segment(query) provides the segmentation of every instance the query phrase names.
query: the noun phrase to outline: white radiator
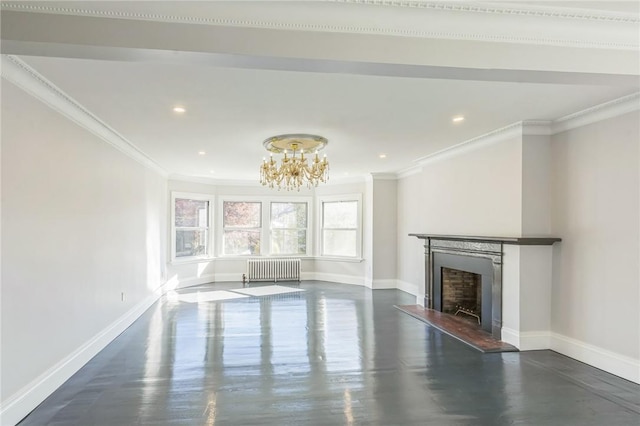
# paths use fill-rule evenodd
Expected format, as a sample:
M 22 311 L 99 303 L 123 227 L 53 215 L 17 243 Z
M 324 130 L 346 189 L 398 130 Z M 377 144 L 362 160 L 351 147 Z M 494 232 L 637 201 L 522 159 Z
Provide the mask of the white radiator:
M 297 258 L 258 258 L 256 259 L 248 259 L 247 264 L 247 277 L 248 281 L 278 281 L 291 280 L 300 281 L 301 271 L 301 259 Z

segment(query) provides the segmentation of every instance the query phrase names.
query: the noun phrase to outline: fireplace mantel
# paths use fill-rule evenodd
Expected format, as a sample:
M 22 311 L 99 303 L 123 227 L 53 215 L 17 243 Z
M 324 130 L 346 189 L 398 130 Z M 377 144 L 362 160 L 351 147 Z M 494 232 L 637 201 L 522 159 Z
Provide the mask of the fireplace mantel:
M 443 235 L 435 234 L 422 234 L 412 233 L 408 235 L 422 239 L 453 241 L 480 242 L 491 243 L 498 243 L 514 245 L 551 245 L 556 242 L 560 242 L 562 238 L 552 237 L 502 237 L 480 236 Z
M 423 234 L 411 233 L 410 236 L 425 240 L 425 265 L 424 306 L 431 309 L 435 309 L 434 297 L 442 297 L 435 287 L 434 283 L 440 284 L 437 274 L 441 267 L 450 267 L 474 273 L 482 273 L 484 278 L 491 282 L 491 332 L 494 337 L 500 340 L 502 336 L 503 320 L 503 257 L 507 246 L 550 246 L 562 239 L 555 237 L 502 237 Z M 485 267 L 471 266 L 470 262 L 479 265 L 478 260 L 486 265 Z M 512 284 L 519 286 L 520 282 Z M 482 270 L 473 270 L 478 267 Z

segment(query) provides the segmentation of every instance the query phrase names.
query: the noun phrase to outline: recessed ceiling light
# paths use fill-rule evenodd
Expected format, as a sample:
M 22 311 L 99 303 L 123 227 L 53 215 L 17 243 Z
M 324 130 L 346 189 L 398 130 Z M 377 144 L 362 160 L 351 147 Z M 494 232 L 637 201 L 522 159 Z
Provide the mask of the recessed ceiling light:
M 379 158 L 383 159 L 387 157 L 387 155 L 383 153 L 381 154 L 379 154 Z
M 455 123 L 464 121 L 464 116 L 455 116 L 457 117 L 453 117 L 452 120 Z
M 216 172 L 213 170 L 209 170 L 209 173 L 213 174 Z
M 178 113 L 182 113 L 186 112 L 186 109 L 184 107 L 180 106 L 175 106 L 173 109 L 174 112 Z
M 198 155 L 206 155 L 206 152 L 204 151 L 200 151 L 199 150 Z

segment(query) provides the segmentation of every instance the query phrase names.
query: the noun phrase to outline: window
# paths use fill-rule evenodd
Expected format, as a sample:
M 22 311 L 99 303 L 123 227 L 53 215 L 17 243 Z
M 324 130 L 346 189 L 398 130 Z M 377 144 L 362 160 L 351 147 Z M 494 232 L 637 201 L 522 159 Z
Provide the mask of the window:
M 272 202 L 270 212 L 270 223 L 271 229 L 270 250 L 271 254 L 278 255 L 303 255 L 307 253 L 307 203 L 303 202 Z
M 343 200 L 322 200 L 321 205 L 321 239 L 322 245 L 321 252 L 323 256 L 350 257 L 358 257 L 360 254 L 360 224 L 359 199 L 345 199 Z
M 195 257 L 208 257 L 212 255 L 210 227 L 211 219 L 210 215 L 212 203 L 210 196 L 198 194 L 190 194 L 174 193 L 172 196 L 173 212 L 172 253 L 172 259 Z
M 310 206 L 312 201 L 311 197 L 273 197 L 235 196 L 222 196 L 218 208 L 218 252 L 223 256 L 303 256 L 311 254 L 312 243 Z
M 223 201 L 223 253 L 226 255 L 259 255 L 261 251 L 262 211 L 262 202 Z

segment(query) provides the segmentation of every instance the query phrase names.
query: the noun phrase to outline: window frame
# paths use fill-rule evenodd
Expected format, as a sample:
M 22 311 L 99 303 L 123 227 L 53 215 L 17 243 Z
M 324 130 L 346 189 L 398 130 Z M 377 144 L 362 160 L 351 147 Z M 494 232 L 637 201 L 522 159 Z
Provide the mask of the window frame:
M 251 196 L 226 195 L 222 196 L 218 196 L 216 228 L 216 247 L 219 258 L 224 258 L 229 259 L 236 258 L 259 257 L 280 257 L 309 258 L 313 257 L 314 244 L 313 233 L 313 226 L 314 220 L 312 212 L 314 212 L 313 197 L 303 196 L 282 196 L 278 197 L 266 196 Z M 226 254 L 224 251 L 224 216 L 223 211 L 225 202 L 257 202 L 261 203 L 261 222 L 260 243 L 261 253 L 250 255 Z M 306 244 L 308 252 L 304 255 L 300 254 L 271 254 L 271 203 L 307 203 L 307 225 L 306 230 L 307 240 Z
M 233 199 L 225 198 L 220 200 L 219 205 L 219 212 L 220 229 L 219 236 L 220 255 L 226 257 L 244 257 L 263 256 L 264 248 L 264 205 L 261 201 L 246 199 L 246 197 L 239 197 L 243 199 Z M 239 227 L 233 226 L 225 227 L 224 222 L 224 204 L 228 202 L 237 203 L 245 203 L 260 204 L 260 214 L 259 218 L 260 222 L 258 227 Z M 227 254 L 225 251 L 225 243 L 224 245 L 225 233 L 228 230 L 259 230 L 260 240 L 260 254 Z
M 349 259 L 356 260 L 362 260 L 362 255 L 363 239 L 362 241 L 363 229 L 362 194 L 345 194 L 343 195 L 321 196 L 316 198 L 317 204 L 318 234 L 316 250 L 319 258 L 328 259 L 345 260 Z M 344 256 L 325 254 L 323 245 L 324 239 L 324 203 L 334 203 L 337 202 L 357 202 L 356 235 L 356 252 L 355 256 Z M 351 230 L 355 228 L 327 228 L 325 229 L 329 230 L 333 229 L 338 230 Z
M 288 200 L 284 201 L 280 200 L 268 200 L 269 212 L 269 256 L 286 257 L 309 257 L 312 250 L 312 245 L 310 245 L 310 239 L 311 229 L 310 225 L 311 217 L 311 209 L 312 207 L 308 201 L 304 201 Z M 306 227 L 284 228 L 274 228 L 272 225 L 272 212 L 273 204 L 302 204 L 306 205 Z M 304 254 L 297 253 L 275 254 L 272 251 L 272 241 L 274 233 L 274 230 L 283 231 L 296 231 L 305 230 L 305 246 L 306 250 Z
M 171 213 L 170 258 L 172 263 L 180 263 L 203 259 L 206 260 L 215 258 L 215 231 L 214 222 L 215 196 L 211 194 L 196 193 L 171 191 L 171 203 L 170 207 Z M 208 201 L 208 211 L 207 213 L 208 227 L 177 227 L 175 222 L 176 220 L 176 199 L 184 199 L 202 201 Z M 205 245 L 206 251 L 205 255 L 183 256 L 177 257 L 176 253 L 177 231 L 184 228 L 193 229 L 206 229 L 208 237 Z

